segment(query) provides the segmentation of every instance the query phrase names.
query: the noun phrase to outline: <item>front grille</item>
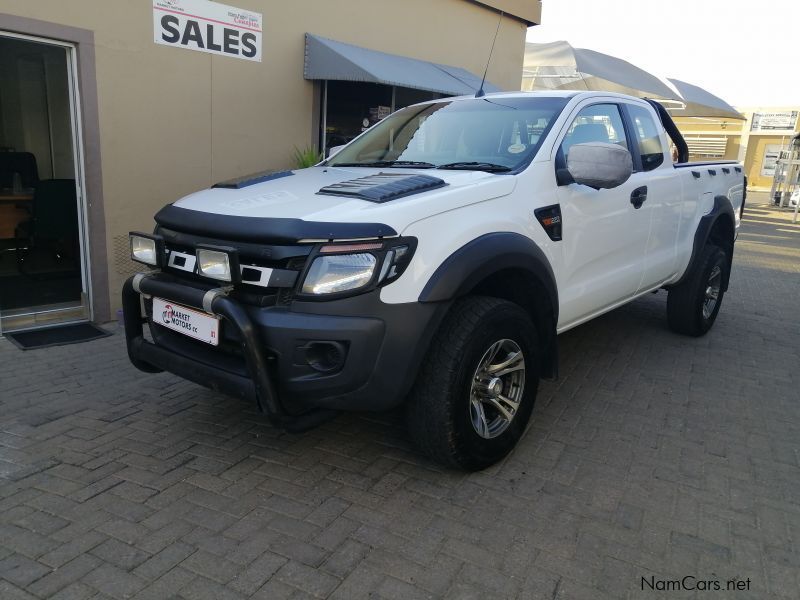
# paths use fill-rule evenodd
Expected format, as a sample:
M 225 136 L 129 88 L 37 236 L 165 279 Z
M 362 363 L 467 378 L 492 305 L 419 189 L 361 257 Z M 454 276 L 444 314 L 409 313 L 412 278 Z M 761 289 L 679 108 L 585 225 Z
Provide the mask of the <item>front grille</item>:
M 237 250 L 241 267 L 241 283 L 237 284 L 233 295 L 244 303 L 257 306 L 286 305 L 293 298 L 298 280 L 313 246 L 308 244 L 284 245 L 254 244 L 216 239 L 184 233 L 160 227 L 155 231 L 164 238 L 167 255 L 164 270 L 181 278 L 196 282 L 211 283 L 218 287 L 221 283 L 198 275 L 195 254 L 195 249 L 198 244 L 233 247 Z

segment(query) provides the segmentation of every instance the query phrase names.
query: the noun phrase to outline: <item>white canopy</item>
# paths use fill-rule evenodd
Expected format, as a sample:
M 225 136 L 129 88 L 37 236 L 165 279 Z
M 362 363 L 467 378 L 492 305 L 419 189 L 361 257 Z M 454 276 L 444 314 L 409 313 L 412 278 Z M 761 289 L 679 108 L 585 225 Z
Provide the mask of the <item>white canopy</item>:
M 589 90 L 619 92 L 638 97 L 660 100 L 673 116 L 745 119 L 740 113 L 725 101 L 700 87 L 675 79 L 664 80 L 624 60 L 591 50 L 572 47 L 566 40 L 549 43 L 527 43 L 523 68 L 522 89 L 527 91 L 555 89 L 564 90 Z
M 543 44 L 527 43 L 523 68 L 522 90 L 542 90 L 543 89 L 612 91 L 640 97 L 661 98 L 678 102 L 682 100 L 675 91 L 657 77 L 630 63 L 618 58 L 590 50 L 572 47 L 566 40 Z
M 742 114 L 722 99 L 698 86 L 675 79 L 670 78 L 669 81 L 679 93 L 685 105 L 683 108 L 677 107 L 668 107 L 673 116 L 680 117 L 694 117 L 727 118 L 741 120 L 746 120 Z

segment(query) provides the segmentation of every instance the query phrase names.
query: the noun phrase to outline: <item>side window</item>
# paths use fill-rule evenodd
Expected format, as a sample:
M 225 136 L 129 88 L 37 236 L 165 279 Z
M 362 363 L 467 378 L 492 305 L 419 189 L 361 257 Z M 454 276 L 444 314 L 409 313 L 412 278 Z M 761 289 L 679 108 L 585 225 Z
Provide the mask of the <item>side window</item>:
M 561 145 L 561 149 L 565 162 L 568 156 L 569 150 L 575 144 L 591 142 L 599 142 L 617 144 L 623 147 L 628 148 L 622 119 L 619 108 L 616 104 L 595 104 L 582 109 L 572 123 Z
M 664 160 L 664 150 L 660 136 L 660 131 L 649 111 L 643 107 L 630 104 L 627 105 L 631 118 L 638 145 L 639 152 L 641 157 L 643 171 L 648 171 L 654 169 L 662 164 Z

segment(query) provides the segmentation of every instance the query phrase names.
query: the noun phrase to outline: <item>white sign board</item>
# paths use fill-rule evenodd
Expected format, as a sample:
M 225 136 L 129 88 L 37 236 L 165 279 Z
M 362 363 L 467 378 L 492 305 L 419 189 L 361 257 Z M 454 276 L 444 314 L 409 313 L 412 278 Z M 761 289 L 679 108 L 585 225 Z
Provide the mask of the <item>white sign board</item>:
M 761 168 L 761 175 L 765 177 L 774 177 L 776 169 L 776 162 L 780 155 L 782 147 L 781 145 L 774 145 L 770 144 L 765 146 L 764 156 Z
M 751 128 L 751 132 L 768 131 L 785 131 L 794 132 L 798 116 L 798 111 L 784 111 L 786 112 L 753 113 Z
M 261 62 L 262 34 L 262 14 L 205 0 L 153 0 L 154 43 L 254 61 Z

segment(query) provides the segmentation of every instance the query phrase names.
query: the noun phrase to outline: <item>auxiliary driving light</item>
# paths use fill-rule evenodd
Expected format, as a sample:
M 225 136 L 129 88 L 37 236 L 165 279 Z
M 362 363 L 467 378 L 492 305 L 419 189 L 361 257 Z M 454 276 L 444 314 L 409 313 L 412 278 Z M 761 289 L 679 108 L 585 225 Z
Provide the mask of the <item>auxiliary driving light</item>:
M 164 240 L 159 236 L 154 236 L 136 232 L 130 232 L 129 236 L 131 256 L 132 260 L 151 266 L 160 266 L 164 255 Z
M 218 280 L 232 283 L 240 271 L 237 251 L 233 248 L 212 246 L 205 246 L 197 245 L 196 258 L 198 273 L 199 275 Z

